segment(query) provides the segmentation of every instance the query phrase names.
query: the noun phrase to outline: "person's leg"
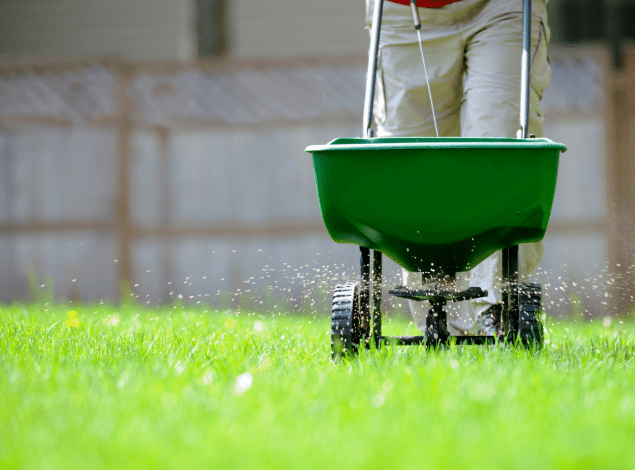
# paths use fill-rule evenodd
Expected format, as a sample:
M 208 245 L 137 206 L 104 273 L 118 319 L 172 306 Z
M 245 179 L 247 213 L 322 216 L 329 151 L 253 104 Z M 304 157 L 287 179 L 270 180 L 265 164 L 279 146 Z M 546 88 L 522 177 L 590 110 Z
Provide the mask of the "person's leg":
M 519 128 L 522 38 L 522 19 L 521 2 L 517 0 L 490 0 L 487 6 L 473 20 L 471 25 L 463 31 L 467 44 L 465 51 L 465 73 L 463 79 L 464 93 L 461 108 L 461 135 L 468 137 L 516 137 L 516 132 Z M 547 46 L 550 34 L 547 24 L 546 11 L 543 0 L 534 0 L 532 19 L 532 41 L 529 133 L 542 137 L 544 120 L 540 104 L 543 92 L 550 80 L 551 71 L 547 56 Z
M 413 25 L 410 7 L 386 1 L 384 3 L 374 109 L 374 114 L 378 136 L 436 136 L 431 105 L 419 47 L 417 33 Z M 420 31 L 437 122 L 440 136 L 459 136 L 463 63 L 463 46 L 455 28 L 453 15 L 444 9 L 420 9 L 422 26 Z M 370 27 L 374 1 L 367 0 L 367 26 Z
M 519 126 L 520 103 L 522 2 L 509 0 L 491 0 L 487 7 L 475 18 L 470 28 L 466 29 L 469 39 L 466 49 L 466 71 L 464 77 L 464 94 L 461 110 L 461 136 L 496 137 L 515 137 Z M 543 117 L 540 105 L 542 94 L 550 79 L 550 68 L 547 58 L 547 45 L 549 38 L 544 0 L 534 0 L 532 20 L 532 43 L 529 132 L 538 136 L 543 136 Z M 472 300 L 473 319 L 487 311 L 492 305 L 500 302 L 501 253 L 497 252 L 476 267 L 471 272 L 470 284 L 489 291 L 488 298 Z M 521 245 L 519 253 L 519 275 L 521 279 L 527 276 L 538 263 L 542 255 L 542 243 Z M 479 184 L 488 184 L 485 180 L 476 183 L 474 191 L 478 191 Z

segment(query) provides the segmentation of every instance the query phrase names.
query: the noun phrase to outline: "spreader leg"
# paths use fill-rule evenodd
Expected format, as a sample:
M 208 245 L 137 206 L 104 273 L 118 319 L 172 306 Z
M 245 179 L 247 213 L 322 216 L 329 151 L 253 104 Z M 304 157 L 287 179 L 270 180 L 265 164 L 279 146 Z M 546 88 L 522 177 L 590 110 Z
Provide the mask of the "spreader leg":
M 368 343 L 370 334 L 370 288 L 371 284 L 370 279 L 370 271 L 371 267 L 370 262 L 370 248 L 360 247 L 360 269 L 361 281 L 359 297 L 360 304 L 359 308 L 361 328 L 364 340 L 368 347 Z
M 518 334 L 519 326 L 518 289 L 518 257 L 519 249 L 517 244 L 508 248 L 502 249 L 502 289 L 503 311 L 503 328 L 507 333 L 507 339 L 514 339 Z
M 426 318 L 426 341 L 427 345 L 445 344 L 447 341 L 450 335 L 447 329 L 447 314 L 443 308 L 446 303 L 445 299 L 438 297 L 430 300 L 431 307 Z
M 381 313 L 382 291 L 382 252 L 375 250 L 373 253 L 373 339 L 377 348 L 380 346 L 380 339 L 382 334 Z

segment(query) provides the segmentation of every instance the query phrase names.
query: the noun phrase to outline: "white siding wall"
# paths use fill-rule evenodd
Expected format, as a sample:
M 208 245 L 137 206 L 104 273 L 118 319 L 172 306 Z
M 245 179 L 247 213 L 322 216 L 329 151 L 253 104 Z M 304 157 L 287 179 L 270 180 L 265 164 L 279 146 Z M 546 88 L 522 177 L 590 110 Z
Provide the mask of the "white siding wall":
M 5 0 L 0 3 L 0 57 L 83 58 L 97 56 L 114 56 L 130 60 L 159 60 L 190 59 L 195 57 L 195 30 L 194 3 L 190 0 Z
M 0 4 L 0 57 L 84 58 L 98 56 L 113 56 L 129 60 L 188 60 L 196 58 L 197 41 L 196 32 L 196 0 L 2 0 Z M 346 1 L 334 0 L 307 1 L 284 0 L 227 0 L 227 9 L 229 56 L 243 58 L 265 57 L 274 58 L 365 53 L 368 47 L 368 35 L 365 29 L 365 0 Z
M 295 0 L 269 0 L 265 1 L 243 0 L 228 0 L 229 51 L 230 55 L 241 58 L 264 57 L 288 57 L 351 54 L 363 54 L 368 50 L 368 34 L 365 30 L 365 0 L 344 1 L 340 0 L 299 1 Z

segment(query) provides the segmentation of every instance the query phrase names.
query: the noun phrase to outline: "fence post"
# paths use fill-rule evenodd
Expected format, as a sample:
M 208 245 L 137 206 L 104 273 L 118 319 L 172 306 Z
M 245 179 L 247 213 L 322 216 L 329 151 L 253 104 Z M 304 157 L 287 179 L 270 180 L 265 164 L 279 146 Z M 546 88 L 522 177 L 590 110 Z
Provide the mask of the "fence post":
M 609 283 L 608 290 L 611 297 L 608 305 L 610 314 L 624 314 L 635 302 L 635 46 L 624 50 L 624 65 L 621 70 L 615 72 L 610 83 L 607 138 L 608 136 L 607 163 L 608 188 L 607 200 L 611 227 L 610 232 L 608 266 Z
M 133 70 L 131 65 L 121 63 L 115 65 L 117 110 L 116 125 L 117 142 L 116 165 L 116 181 L 117 187 L 116 198 L 115 231 L 116 235 L 118 260 L 117 277 L 119 290 L 118 295 L 120 302 L 125 301 L 124 297 L 132 292 L 132 261 L 131 257 L 132 227 L 130 216 L 130 194 L 129 165 L 131 153 L 132 121 L 132 108 L 128 92 Z

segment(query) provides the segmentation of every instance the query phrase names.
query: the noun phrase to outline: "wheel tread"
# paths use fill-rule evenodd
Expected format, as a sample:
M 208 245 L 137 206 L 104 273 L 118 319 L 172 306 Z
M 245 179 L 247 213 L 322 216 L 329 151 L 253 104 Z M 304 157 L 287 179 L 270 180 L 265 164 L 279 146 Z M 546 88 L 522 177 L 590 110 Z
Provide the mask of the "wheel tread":
M 353 283 L 348 283 L 343 285 L 337 285 L 334 290 L 333 295 L 331 325 L 331 350 L 334 359 L 347 355 L 352 355 L 357 354 L 361 338 L 359 323 L 358 312 L 355 303 L 357 298 L 357 285 Z
M 544 341 L 544 335 L 542 323 L 540 322 L 539 315 L 541 307 L 541 285 L 533 283 L 524 283 L 519 286 L 519 334 L 521 342 L 527 347 L 533 347 L 542 348 Z

